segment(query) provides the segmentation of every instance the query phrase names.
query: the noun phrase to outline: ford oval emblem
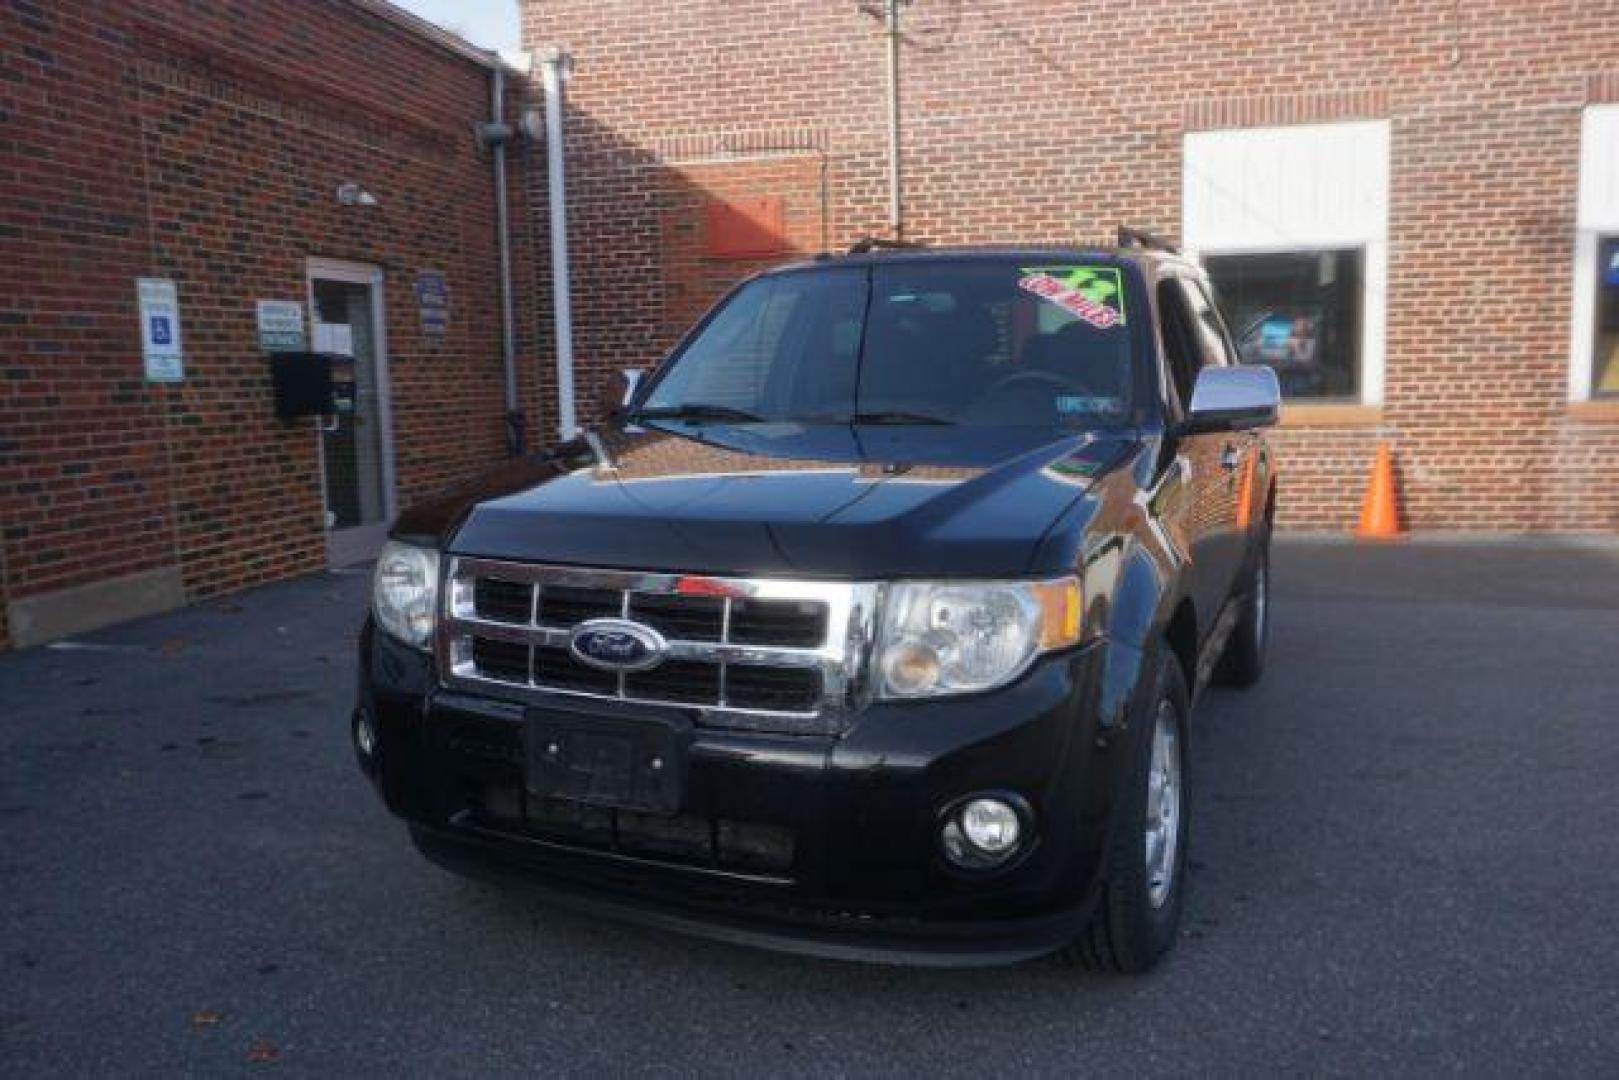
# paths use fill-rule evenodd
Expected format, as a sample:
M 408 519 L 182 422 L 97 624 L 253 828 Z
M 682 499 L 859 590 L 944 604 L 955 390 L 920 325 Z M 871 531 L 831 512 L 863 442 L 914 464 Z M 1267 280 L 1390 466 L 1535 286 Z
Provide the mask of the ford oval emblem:
M 583 663 L 601 670 L 617 672 L 634 672 L 647 670 L 661 662 L 667 650 L 667 644 L 661 635 L 650 627 L 623 619 L 604 618 L 587 621 L 575 627 L 570 638 L 570 652 Z

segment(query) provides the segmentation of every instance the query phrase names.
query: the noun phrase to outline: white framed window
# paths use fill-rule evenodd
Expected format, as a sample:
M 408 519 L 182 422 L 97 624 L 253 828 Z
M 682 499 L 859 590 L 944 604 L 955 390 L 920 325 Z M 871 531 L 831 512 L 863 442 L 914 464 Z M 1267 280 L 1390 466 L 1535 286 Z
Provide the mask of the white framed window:
M 1576 222 L 1568 397 L 1574 401 L 1619 397 L 1619 104 L 1586 107 L 1582 119 L 1579 189 Z
M 1387 291 L 1390 127 L 1387 121 L 1349 122 L 1187 133 L 1183 149 L 1183 233 L 1186 249 L 1203 261 L 1218 291 L 1242 360 L 1275 366 L 1287 398 L 1382 404 L 1384 387 Z

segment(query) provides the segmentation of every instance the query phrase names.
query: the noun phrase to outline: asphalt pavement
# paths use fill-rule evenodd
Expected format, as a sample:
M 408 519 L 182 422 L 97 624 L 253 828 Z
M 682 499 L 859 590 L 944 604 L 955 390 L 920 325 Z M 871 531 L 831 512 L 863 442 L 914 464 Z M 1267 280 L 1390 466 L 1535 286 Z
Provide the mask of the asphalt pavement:
M 453 878 L 420 859 L 354 767 L 347 741 L 355 636 L 368 587 L 364 576 L 321 575 L 0 659 L 0 1075 L 168 1073 L 621 1074 L 1341 1073 L 1612 1074 L 1619 1066 L 1619 705 L 1619 546 L 1405 544 L 1387 547 L 1292 541 L 1278 547 L 1271 669 L 1255 690 L 1209 692 L 1194 716 L 1192 872 L 1183 940 L 1160 970 L 1137 979 L 1081 975 L 1048 961 L 973 972 L 899 969 L 788 957 L 601 922 Z

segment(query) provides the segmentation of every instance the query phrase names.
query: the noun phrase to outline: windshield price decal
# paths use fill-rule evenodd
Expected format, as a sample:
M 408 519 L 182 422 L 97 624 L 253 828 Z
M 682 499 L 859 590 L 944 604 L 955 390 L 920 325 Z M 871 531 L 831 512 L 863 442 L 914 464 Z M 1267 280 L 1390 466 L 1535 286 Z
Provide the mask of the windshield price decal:
M 1108 329 L 1125 323 L 1122 286 L 1119 270 L 1111 267 L 1049 267 L 1023 269 L 1019 287 L 1055 305 L 1098 329 Z

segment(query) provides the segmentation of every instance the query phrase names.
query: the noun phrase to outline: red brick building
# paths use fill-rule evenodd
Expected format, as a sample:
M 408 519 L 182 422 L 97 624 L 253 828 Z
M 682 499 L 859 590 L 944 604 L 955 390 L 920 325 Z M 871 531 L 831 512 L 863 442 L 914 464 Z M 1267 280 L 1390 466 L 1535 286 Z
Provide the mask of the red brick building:
M 492 58 L 378 0 L 7 0 L 0 20 L 0 649 L 363 557 L 399 505 L 503 457 L 514 403 L 535 443 L 558 429 L 545 158 L 533 123 L 514 125 L 507 144 L 515 322 L 510 366 L 504 348 L 491 141 Z M 1340 531 L 1352 523 L 1374 445 L 1388 439 L 1398 457 L 1406 522 L 1416 530 L 1619 531 L 1619 3 L 1511 0 L 1476 11 L 1447 0 L 1317 0 L 1277 6 L 1242 0 L 1147 0 L 1125 5 L 916 0 L 903 8 L 902 87 L 905 234 L 932 243 L 1104 240 L 1123 222 L 1178 236 L 1215 276 L 1246 357 L 1278 366 L 1290 399 L 1278 439 L 1286 471 L 1285 526 Z M 566 47 L 573 59 L 564 129 L 579 413 L 607 370 L 651 364 L 726 285 L 758 266 L 888 232 L 885 47 L 878 0 L 522 0 L 525 47 Z M 291 348 L 354 355 L 352 409 L 329 421 L 277 419 L 268 352 Z M 541 105 L 541 87 L 506 70 L 509 122 Z
M 903 169 L 907 235 L 937 242 L 1105 240 L 1123 222 L 1177 236 L 1204 258 L 1223 293 L 1244 355 L 1278 365 L 1290 400 L 1279 441 L 1287 481 L 1281 520 L 1293 528 L 1342 530 L 1352 525 L 1376 442 L 1387 438 L 1397 454 L 1407 524 L 1419 530 L 1605 532 L 1619 530 L 1619 104 L 1619 4 L 1586 0 L 1508 0 L 1480 7 L 1439 0 L 1317 0 L 1279 5 L 1245 0 L 1144 0 L 1126 5 L 1005 0 L 914 0 L 902 12 Z M 577 347 L 583 364 L 639 366 L 659 354 L 722 284 L 762 263 L 888 231 L 885 47 L 878 4 L 816 0 L 524 0 L 524 44 L 531 50 L 564 43 L 574 57 L 567 136 Z
M 492 165 L 473 128 L 490 117 L 493 59 L 377 0 L 9 0 L 0 10 L 0 556 L 0 646 L 29 643 L 360 556 L 396 506 L 503 456 L 506 415 Z M 267 349 L 298 343 L 355 355 L 356 405 L 322 432 L 314 418 L 276 419 Z M 143 321 L 155 318 L 181 363 L 143 367 Z M 519 329 L 520 403 L 533 401 L 533 336 Z M 525 228 L 516 229 L 517 294 L 533 294 Z M 156 280 L 155 311 L 140 307 L 137 280 Z M 513 220 L 529 218 L 518 197 Z

